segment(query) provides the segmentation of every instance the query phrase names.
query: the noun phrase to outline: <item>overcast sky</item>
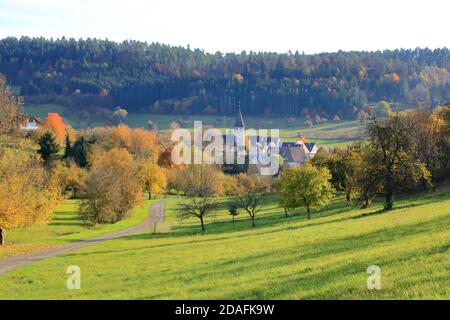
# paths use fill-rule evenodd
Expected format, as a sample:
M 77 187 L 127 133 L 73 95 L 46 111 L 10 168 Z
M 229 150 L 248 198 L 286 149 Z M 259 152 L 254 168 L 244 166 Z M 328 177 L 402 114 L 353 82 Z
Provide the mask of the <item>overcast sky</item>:
M 190 46 L 208 51 L 239 52 L 243 50 L 284 52 L 297 50 L 312 53 L 342 50 L 370 50 L 424 47 L 450 47 L 450 27 L 449 22 L 450 0 L 297 0 L 155 0 L 119 0 L 0 0 L 0 38 L 25 35 L 29 36 L 91 38 L 106 38 L 117 41 L 131 39 L 175 45 Z

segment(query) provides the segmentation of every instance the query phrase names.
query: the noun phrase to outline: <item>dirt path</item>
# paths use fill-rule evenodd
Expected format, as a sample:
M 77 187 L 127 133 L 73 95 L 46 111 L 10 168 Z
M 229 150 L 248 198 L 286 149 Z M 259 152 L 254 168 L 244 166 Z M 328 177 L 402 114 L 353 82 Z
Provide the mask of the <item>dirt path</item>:
M 154 226 L 156 216 L 158 220 L 158 222 L 164 218 L 164 201 L 159 201 L 151 206 L 149 209 L 149 217 L 141 224 L 122 230 L 90 239 L 72 243 L 60 247 L 22 255 L 10 257 L 0 260 L 0 275 L 25 265 L 51 257 L 86 247 L 90 245 L 117 238 L 127 236 Z

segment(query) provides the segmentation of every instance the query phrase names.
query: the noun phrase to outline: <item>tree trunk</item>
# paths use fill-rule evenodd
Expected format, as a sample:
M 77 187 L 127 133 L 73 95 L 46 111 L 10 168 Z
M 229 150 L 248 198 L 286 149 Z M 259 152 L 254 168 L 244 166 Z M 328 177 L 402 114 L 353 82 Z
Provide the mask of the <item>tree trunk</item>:
M 0 227 L 0 245 L 3 246 L 4 246 L 6 242 L 6 238 L 5 233 L 6 233 L 4 228 L 2 227 Z
M 235 221 L 235 217 L 236 216 L 232 215 L 232 220 L 233 224 Z
M 362 197 L 362 202 L 361 209 L 365 209 L 370 207 L 371 206 L 371 202 L 369 196 L 364 194 Z
M 394 183 L 395 183 L 392 178 L 392 174 L 389 174 L 385 181 L 386 187 L 385 192 L 386 192 L 385 196 L 385 200 L 384 209 L 387 210 L 391 210 L 393 207 L 393 199 L 394 187 Z
M 387 192 L 385 198 L 385 202 L 384 209 L 387 210 L 391 210 L 393 207 L 393 196 L 392 192 L 388 192 L 388 194 Z
M 202 231 L 204 234 L 205 230 L 203 218 L 203 216 L 200 217 Z
M 311 207 L 307 206 L 307 220 L 309 220 L 311 216 L 310 215 L 310 208 Z
M 346 195 L 346 202 L 347 206 L 350 206 L 351 204 L 351 197 L 350 192 L 347 192 Z
M 255 224 L 255 218 L 253 214 L 251 217 L 252 223 L 252 227 L 253 227 L 257 226 Z
M 284 208 L 285 215 L 286 219 L 288 217 L 288 213 L 287 208 Z
M 152 195 L 151 192 L 148 192 L 148 200 L 151 200 L 152 199 Z

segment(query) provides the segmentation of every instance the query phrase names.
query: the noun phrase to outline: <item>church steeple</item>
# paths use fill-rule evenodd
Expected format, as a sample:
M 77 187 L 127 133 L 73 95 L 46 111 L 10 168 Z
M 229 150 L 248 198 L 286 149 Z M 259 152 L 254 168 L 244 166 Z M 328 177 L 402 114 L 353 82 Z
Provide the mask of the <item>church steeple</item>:
M 241 112 L 240 103 L 239 101 L 237 116 L 236 115 L 235 126 L 233 127 L 238 128 L 245 128 L 245 125 L 243 119 L 242 113 Z

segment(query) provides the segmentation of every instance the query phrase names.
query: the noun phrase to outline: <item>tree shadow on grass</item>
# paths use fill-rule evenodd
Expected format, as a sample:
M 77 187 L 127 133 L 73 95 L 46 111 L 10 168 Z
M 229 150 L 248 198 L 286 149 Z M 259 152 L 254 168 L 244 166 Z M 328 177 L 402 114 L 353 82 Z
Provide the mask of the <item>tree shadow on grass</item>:
M 277 260 L 277 263 L 289 263 L 289 260 L 304 259 L 310 259 L 346 251 L 368 249 L 374 246 L 374 244 L 379 245 L 385 242 L 390 242 L 400 237 L 412 235 L 429 231 L 445 230 L 449 220 L 448 216 L 444 216 L 423 222 L 401 226 L 393 226 L 387 229 L 382 229 L 371 232 L 343 238 L 330 239 L 319 243 L 307 243 L 301 246 L 296 246 L 291 248 L 291 254 L 284 255 L 290 257 L 283 261 Z M 246 233 L 231 233 L 225 236 L 221 236 L 209 237 L 212 235 L 199 236 L 193 239 L 191 234 L 180 234 L 176 237 L 171 233 L 131 235 L 120 239 L 125 240 L 177 239 L 177 242 L 157 244 L 151 241 L 146 245 L 139 248 L 127 249 L 127 251 L 133 251 L 153 249 L 175 247 L 189 246 L 193 244 L 200 245 L 204 243 L 213 245 L 215 242 L 232 239 L 240 239 L 273 233 L 296 230 L 325 224 L 330 222 L 322 222 L 302 226 L 282 228 L 274 230 L 258 230 L 258 232 Z M 124 251 L 121 249 L 117 250 L 109 250 L 84 253 L 75 253 L 71 255 L 92 255 Z M 257 267 L 257 264 L 262 263 L 267 267 L 273 266 L 267 261 L 259 261 L 249 267 Z M 269 257 L 275 253 L 268 246 L 267 253 L 263 255 Z M 243 259 L 239 258 L 240 263 L 247 259 L 255 260 L 250 256 Z M 332 223 L 349 219 L 351 218 L 345 218 L 331 221 Z M 226 265 L 219 265 L 220 269 Z M 225 262 L 225 264 L 230 264 L 230 262 Z
M 379 230 L 360 235 L 327 240 L 316 244 L 306 243 L 302 245 L 285 248 L 282 255 L 277 255 L 277 252 L 268 248 L 261 253 L 252 254 L 239 258 L 232 257 L 214 261 L 210 261 L 206 264 L 200 262 L 186 268 L 181 266 L 176 272 L 184 275 L 183 280 L 187 285 L 197 279 L 207 279 L 213 276 L 221 277 L 222 275 L 245 274 L 252 276 L 252 270 L 265 271 L 269 277 L 249 280 L 254 285 L 254 281 L 260 282 L 255 289 L 244 290 L 240 287 L 234 292 L 220 298 L 225 299 L 264 299 L 291 296 L 300 288 L 306 291 L 316 291 L 321 287 L 331 286 L 321 294 L 322 298 L 356 294 L 370 297 L 371 293 L 367 292 L 366 281 L 367 277 L 366 270 L 368 266 L 374 264 L 382 266 L 386 266 L 407 260 L 417 258 L 417 252 L 413 248 L 408 252 L 402 252 L 392 255 L 377 254 L 372 256 L 368 255 L 352 259 L 341 259 L 334 263 L 322 264 L 318 271 L 306 266 L 306 262 L 311 260 L 311 265 L 315 265 L 312 260 L 335 256 L 352 254 L 354 257 L 356 252 L 369 252 L 376 246 L 391 244 L 403 236 L 413 237 L 416 235 L 436 231 L 436 225 L 440 225 L 439 230 L 445 230 L 445 226 L 442 222 L 448 222 L 448 218 L 444 217 L 425 222 Z M 302 269 L 287 275 L 274 275 L 274 270 L 283 267 L 295 269 L 303 263 Z M 346 278 L 358 276 L 362 275 L 361 287 L 348 288 Z M 426 249 L 420 254 L 435 254 L 441 251 L 440 247 Z M 173 270 L 163 271 L 161 276 L 171 277 Z M 306 294 L 305 299 L 319 298 L 315 294 Z M 205 283 L 203 290 L 210 290 L 211 284 Z M 329 285 L 337 282 L 342 291 L 338 291 L 335 286 Z M 152 298 L 156 298 L 162 294 L 157 294 Z M 218 271 L 211 275 L 212 270 Z

